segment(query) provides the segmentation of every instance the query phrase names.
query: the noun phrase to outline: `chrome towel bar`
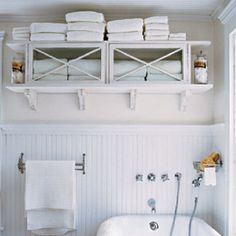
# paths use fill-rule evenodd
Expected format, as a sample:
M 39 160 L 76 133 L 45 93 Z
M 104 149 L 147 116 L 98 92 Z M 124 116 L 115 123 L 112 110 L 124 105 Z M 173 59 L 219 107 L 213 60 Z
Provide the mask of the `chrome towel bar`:
M 24 173 L 26 168 L 25 167 L 24 157 L 24 153 L 21 153 L 19 159 L 18 158 L 18 162 L 17 166 L 20 173 L 22 174 Z M 85 169 L 85 160 L 86 154 L 83 154 L 82 163 L 75 163 L 75 170 L 82 171 L 83 175 L 85 175 L 86 174 Z

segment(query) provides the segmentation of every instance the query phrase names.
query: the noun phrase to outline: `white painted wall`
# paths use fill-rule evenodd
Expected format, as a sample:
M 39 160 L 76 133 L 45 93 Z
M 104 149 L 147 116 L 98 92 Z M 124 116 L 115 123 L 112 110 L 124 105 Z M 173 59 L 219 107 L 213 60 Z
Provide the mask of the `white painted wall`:
M 80 162 L 83 152 L 87 154 L 86 164 L 87 168 L 85 177 L 78 171 L 77 176 L 77 232 L 68 235 L 75 236 L 93 236 L 101 222 L 112 216 L 126 214 L 151 213 L 146 201 L 152 196 L 157 202 L 157 213 L 172 213 L 174 209 L 176 192 L 176 181 L 173 176 L 177 171 L 182 173 L 179 213 L 188 214 L 192 213 L 195 195 L 199 196 L 199 204 L 197 210 L 197 215 L 220 230 L 223 228 L 220 221 L 218 226 L 214 220 L 219 216 L 213 216 L 215 205 L 213 200 L 218 192 L 214 192 L 215 187 L 206 187 L 202 185 L 200 189 L 193 189 L 191 182 L 197 175 L 192 166 L 193 160 L 199 160 L 210 153 L 214 146 L 213 142 L 214 130 L 218 127 L 204 126 L 154 126 L 150 125 L 140 126 L 118 125 L 31 125 L 4 125 L 3 130 L 3 142 L 4 152 L 2 164 L 2 207 L 3 225 L 5 229 L 2 236 L 10 236 L 14 235 L 23 236 L 32 234 L 26 232 L 26 221 L 24 217 L 24 176 L 19 173 L 16 167 L 19 154 L 24 151 L 26 159 L 39 160 L 54 160 L 73 159 Z M 146 180 L 146 175 L 151 172 L 157 174 L 157 182 L 151 183 Z M 169 173 L 170 181 L 164 183 L 159 179 L 162 173 Z M 135 182 L 136 173 L 144 174 L 144 182 Z M 223 203 L 221 203 L 222 211 L 224 213 Z M 221 187 L 216 190 L 222 191 Z
M 134 112 L 128 108 L 128 95 L 92 95 L 87 97 L 87 111 L 78 111 L 77 95 L 39 95 L 39 104 L 37 112 L 31 111 L 27 105 L 26 100 L 22 95 L 18 95 L 4 89 L 4 121 L 85 121 L 108 122 L 142 122 L 180 124 L 209 124 L 213 122 L 213 91 L 200 96 L 194 96 L 190 98 L 188 110 L 184 113 L 179 111 L 179 101 L 178 96 L 142 95 L 138 96 L 137 101 L 137 110 Z M 212 22 L 195 22 L 191 21 L 180 21 L 170 22 L 172 32 L 187 32 L 188 40 L 209 40 L 213 41 L 213 35 L 214 31 Z M 4 47 L 4 83 L 10 82 L 10 72 L 11 54 L 9 49 Z M 0 28 L 7 32 L 7 36 L 6 43 L 11 37 L 11 29 L 15 26 L 29 25 L 30 23 L 21 24 L 15 22 L 11 23 L 0 23 Z M 213 45 L 208 51 L 210 81 L 213 82 L 214 75 L 213 68 Z

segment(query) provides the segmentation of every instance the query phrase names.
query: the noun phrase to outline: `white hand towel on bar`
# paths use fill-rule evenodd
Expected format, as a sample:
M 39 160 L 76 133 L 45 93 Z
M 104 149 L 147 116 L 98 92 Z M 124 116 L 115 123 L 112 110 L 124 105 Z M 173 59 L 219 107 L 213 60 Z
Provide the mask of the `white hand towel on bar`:
M 182 72 L 182 64 L 180 60 L 161 60 L 163 61 L 156 62 L 151 65 L 155 66 L 157 66 L 156 67 L 166 71 L 172 74 L 181 74 Z M 164 73 L 151 67 L 148 67 L 147 70 L 148 73 L 153 74 L 162 74 Z
M 145 36 L 160 36 L 169 35 L 170 32 L 167 30 L 148 30 L 144 32 Z
M 68 31 L 88 31 L 104 33 L 105 31 L 105 23 L 89 22 L 77 22 L 73 23 L 68 23 L 67 27 L 68 29 Z
M 99 32 L 85 31 L 68 31 L 67 34 L 67 41 L 91 41 L 89 42 L 94 41 L 103 41 L 104 39 L 104 34 Z
M 66 24 L 58 23 L 32 23 L 30 27 L 31 34 L 32 33 L 65 33 L 67 30 L 67 26 Z
M 169 26 L 170 25 L 166 24 L 152 23 L 150 24 L 146 24 L 145 26 L 145 30 L 168 30 L 169 32 Z
M 158 23 L 159 24 L 168 24 L 168 16 L 152 16 L 154 17 L 149 17 L 144 19 L 144 24 Z
M 60 62 L 53 59 L 43 59 L 41 60 L 34 60 L 33 65 L 33 73 L 36 74 L 44 74 L 57 68 L 63 65 L 64 64 Z M 66 66 L 61 69 L 57 70 L 52 73 L 49 74 L 52 75 L 50 74 L 62 75 L 67 75 L 67 68 Z M 60 61 L 67 63 L 67 59 L 61 59 L 60 57 Z
M 73 12 L 65 14 L 66 22 L 105 22 L 104 15 L 101 13 L 96 12 L 92 11 L 77 11 L 79 12 Z
M 107 31 L 110 33 L 116 33 L 140 31 L 142 31 L 143 27 L 143 19 L 139 18 L 136 18 L 132 19 L 126 19 L 110 21 L 107 24 Z
M 168 40 L 169 38 L 169 36 L 167 35 L 150 35 L 152 36 L 147 35 L 146 37 L 145 35 L 145 40 L 148 41 L 155 41 L 158 40 L 156 41 L 160 40 L 158 41 L 163 40 Z
M 30 39 L 32 41 L 65 41 L 65 34 L 59 33 L 32 33 Z
M 27 229 L 32 231 L 33 233 L 41 235 L 60 235 L 75 229 L 75 216 L 76 188 L 75 165 L 75 161 L 26 161 L 26 175 L 25 198 L 25 207 L 27 218 Z
M 117 33 L 111 33 L 107 34 L 108 40 L 111 41 L 142 41 L 143 39 L 143 35 L 141 31 L 139 32 L 133 32 Z

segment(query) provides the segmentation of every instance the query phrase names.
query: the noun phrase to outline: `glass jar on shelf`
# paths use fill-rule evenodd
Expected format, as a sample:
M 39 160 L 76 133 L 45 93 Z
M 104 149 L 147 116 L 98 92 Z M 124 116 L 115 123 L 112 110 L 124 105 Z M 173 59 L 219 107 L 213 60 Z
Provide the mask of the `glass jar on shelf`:
M 25 64 L 24 57 L 22 56 L 17 55 L 17 56 L 13 58 L 12 62 L 11 79 L 11 83 L 16 84 L 21 84 L 25 82 Z
M 207 59 L 206 55 L 203 55 L 202 50 L 198 56 L 197 54 L 197 57 L 194 62 L 194 82 L 197 84 L 207 84 L 208 82 L 208 70 Z

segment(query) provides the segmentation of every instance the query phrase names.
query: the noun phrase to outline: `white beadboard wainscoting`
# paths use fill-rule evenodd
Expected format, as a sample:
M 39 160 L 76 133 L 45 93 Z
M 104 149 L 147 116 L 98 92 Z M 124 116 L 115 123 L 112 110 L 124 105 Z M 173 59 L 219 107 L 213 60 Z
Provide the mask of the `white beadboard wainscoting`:
M 2 125 L 3 143 L 2 170 L 2 223 L 5 229 L 2 236 L 19 236 L 32 235 L 26 231 L 26 221 L 24 217 L 24 176 L 17 171 L 17 163 L 19 155 L 23 151 L 26 159 L 35 160 L 75 160 L 79 162 L 83 159 L 81 154 L 86 153 L 86 176 L 79 171 L 77 173 L 77 231 L 69 234 L 75 236 L 95 236 L 99 224 L 111 216 L 126 214 L 151 213 L 146 201 L 151 197 L 156 199 L 157 214 L 162 213 L 172 213 L 174 209 L 176 192 L 176 181 L 173 177 L 176 171 L 182 173 L 179 213 L 189 214 L 192 210 L 195 194 L 200 194 L 197 215 L 211 224 L 215 218 L 212 214 L 217 213 L 214 209 L 213 197 L 223 189 L 202 186 L 198 193 L 193 188 L 191 184 L 192 179 L 197 175 L 192 164 L 193 160 L 198 160 L 207 155 L 216 148 L 214 138 L 216 126 L 162 126 L 140 125 Z M 152 172 L 157 175 L 157 182 L 148 182 L 146 178 L 147 174 Z M 170 180 L 163 183 L 160 179 L 160 175 L 168 172 Z M 136 173 L 144 174 L 144 182 L 135 182 Z

